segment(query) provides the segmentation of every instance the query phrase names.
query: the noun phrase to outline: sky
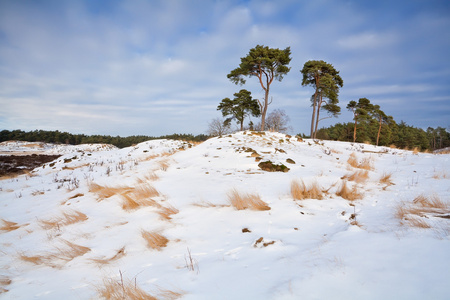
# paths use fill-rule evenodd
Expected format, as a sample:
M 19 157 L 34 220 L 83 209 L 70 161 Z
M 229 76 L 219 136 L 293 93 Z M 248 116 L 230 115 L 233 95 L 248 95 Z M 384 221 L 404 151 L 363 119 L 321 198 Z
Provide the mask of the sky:
M 285 0 L 271 1 L 129 0 L 82 0 L 76 1 L 0 0 L 0 130 L 58 130 L 73 133 L 118 135 L 122 136 L 139 135 L 157 136 L 175 133 L 203 134 L 207 131 L 209 121 L 223 117 L 217 107 L 223 98 L 230 98 L 242 88 L 248 89 L 254 98 L 262 99 L 263 92 L 256 78 L 248 78 L 245 86 L 236 85 L 226 78 L 229 72 L 239 66 L 241 57 L 246 56 L 251 48 L 261 45 L 282 49 L 291 47 L 290 71 L 281 82 L 275 81 L 270 88 L 271 105 L 268 110 L 283 109 L 289 116 L 293 134 L 309 133 L 312 110 L 309 99 L 314 88 L 301 86 L 301 69 L 307 60 L 324 60 L 339 70 L 344 83 L 339 95 L 341 116 L 320 121 L 319 127 L 352 121 L 352 115 L 345 107 L 349 101 L 365 97 L 395 119 L 420 128 L 450 126 L 450 1 L 426 0 L 369 1 L 363 0 Z

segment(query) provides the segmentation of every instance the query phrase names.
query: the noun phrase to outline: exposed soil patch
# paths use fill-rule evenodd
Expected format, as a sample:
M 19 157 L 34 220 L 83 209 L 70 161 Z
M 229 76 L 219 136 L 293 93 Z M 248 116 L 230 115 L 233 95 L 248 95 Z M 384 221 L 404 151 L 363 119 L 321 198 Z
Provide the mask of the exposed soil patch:
M 37 167 L 38 167 L 46 163 L 54 160 L 60 157 L 60 155 L 47 155 L 33 154 L 31 155 L 16 155 L 0 156 L 0 176 L 8 175 L 21 174 L 26 171 L 30 171 Z

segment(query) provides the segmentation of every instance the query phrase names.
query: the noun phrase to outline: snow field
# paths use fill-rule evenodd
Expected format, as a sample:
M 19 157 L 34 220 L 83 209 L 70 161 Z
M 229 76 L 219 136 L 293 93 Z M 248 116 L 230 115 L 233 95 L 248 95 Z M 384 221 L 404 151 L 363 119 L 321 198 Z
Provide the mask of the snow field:
M 11 231 L 4 222 L 0 235 L 0 267 L 1 299 L 98 299 L 108 279 L 118 286 L 127 278 L 146 293 L 162 299 L 446 299 L 450 291 L 447 279 L 450 274 L 449 219 L 442 217 L 449 214 L 449 155 L 432 155 L 369 145 L 327 141 L 298 140 L 283 134 L 267 132 L 261 135 L 247 132 L 210 139 L 195 147 L 185 142 L 165 140 L 150 141 L 122 149 L 81 145 L 54 161 L 34 170 L 30 175 L 0 180 L 0 219 L 16 224 Z M 237 209 L 230 204 L 229 195 L 234 190 L 241 194 L 257 195 L 271 210 Z M 291 191 L 292 181 L 303 182 L 307 188 L 314 183 L 323 190 L 322 200 L 314 199 L 294 200 Z M 258 156 L 289 168 L 287 173 L 261 171 L 256 160 Z M 337 195 L 344 182 L 362 197 L 350 201 Z M 439 198 L 443 205 L 439 208 L 429 208 L 414 200 L 421 195 L 427 199 Z M 152 236 L 167 239 L 152 248 Z M 400 217 L 398 213 L 401 207 L 414 207 Z M 429 227 L 418 226 L 411 219 L 419 219 Z M 392 184 L 379 180 L 388 173 Z

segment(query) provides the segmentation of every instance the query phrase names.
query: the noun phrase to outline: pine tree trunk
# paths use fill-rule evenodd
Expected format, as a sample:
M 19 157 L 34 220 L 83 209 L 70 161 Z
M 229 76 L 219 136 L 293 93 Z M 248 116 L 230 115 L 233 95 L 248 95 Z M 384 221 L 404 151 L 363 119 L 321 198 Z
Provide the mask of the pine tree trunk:
M 353 142 L 356 142 L 356 133 L 357 123 L 357 119 L 355 118 L 354 132 L 353 135 Z
M 382 120 L 380 116 L 379 123 L 379 128 L 377 136 L 376 146 L 378 146 L 379 142 L 379 138 L 381 130 Z
M 268 106 L 269 88 L 265 88 L 265 94 L 264 105 L 261 114 L 261 131 L 264 131 L 265 129 L 265 122 L 266 114 Z
M 320 110 L 322 102 L 322 93 L 319 93 L 319 99 L 317 104 L 316 121 L 314 133 L 314 137 L 312 138 L 316 139 L 316 135 L 318 130 L 318 126 L 320 113 Z

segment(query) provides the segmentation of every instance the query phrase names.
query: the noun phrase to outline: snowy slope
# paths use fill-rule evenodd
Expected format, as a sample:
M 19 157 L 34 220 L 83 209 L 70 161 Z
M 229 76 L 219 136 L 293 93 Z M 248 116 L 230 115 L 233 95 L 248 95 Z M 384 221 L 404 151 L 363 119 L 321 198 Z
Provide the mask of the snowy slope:
M 160 299 L 447 299 L 450 292 L 450 241 L 449 198 L 450 184 L 450 154 L 435 155 L 360 144 L 327 141 L 316 143 L 311 140 L 301 141 L 283 134 L 239 132 L 235 134 L 211 139 L 196 146 L 181 141 L 157 140 L 122 149 L 95 149 L 87 147 L 70 152 L 25 176 L 0 180 L 0 217 L 3 221 L 0 234 L 0 299 L 99 299 L 106 285 L 119 286 L 123 294 L 129 279 L 134 290 L 140 289 Z M 238 210 L 229 203 L 233 189 L 244 196 L 250 194 L 265 202 L 271 210 Z M 324 192 L 322 199 L 294 200 L 290 190 L 293 179 L 308 186 L 316 183 Z M 364 162 L 371 166 L 366 180 L 354 181 L 348 176 L 363 169 L 350 166 L 348 160 L 353 157 L 362 166 Z M 289 172 L 269 172 L 259 169 L 256 158 L 289 167 Z M 362 196 L 350 201 L 337 195 L 344 182 Z M 149 241 L 149 236 L 167 238 L 157 247 Z M 385 183 L 379 180 L 386 174 L 392 174 Z

